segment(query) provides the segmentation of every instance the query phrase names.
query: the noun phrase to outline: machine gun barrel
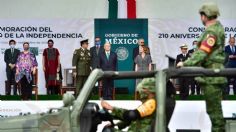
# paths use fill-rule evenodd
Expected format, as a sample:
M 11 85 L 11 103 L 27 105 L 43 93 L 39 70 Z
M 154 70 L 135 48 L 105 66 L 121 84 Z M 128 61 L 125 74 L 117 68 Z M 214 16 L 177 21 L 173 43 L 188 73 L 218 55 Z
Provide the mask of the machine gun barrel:
M 171 78 L 182 77 L 192 77 L 203 76 L 214 77 L 225 76 L 229 77 L 236 76 L 235 68 L 218 69 L 207 69 L 200 67 L 185 67 L 181 68 L 174 68 L 163 70 L 166 71 L 167 77 Z
M 141 78 L 150 77 L 154 77 L 156 73 L 156 71 L 146 71 L 148 72 L 141 71 L 137 72 L 133 71 L 123 71 L 119 72 L 115 71 L 104 71 L 104 74 L 102 78 L 106 78 L 121 79 L 128 79 Z

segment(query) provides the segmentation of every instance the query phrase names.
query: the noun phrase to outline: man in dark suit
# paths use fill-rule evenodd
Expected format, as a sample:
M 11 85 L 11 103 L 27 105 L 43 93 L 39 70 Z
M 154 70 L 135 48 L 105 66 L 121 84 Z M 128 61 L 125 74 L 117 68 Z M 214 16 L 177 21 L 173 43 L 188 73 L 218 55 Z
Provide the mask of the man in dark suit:
M 100 54 L 99 59 L 99 65 L 102 70 L 107 71 L 117 71 L 117 57 L 116 53 L 111 51 L 111 46 L 109 42 L 106 42 L 104 45 L 104 51 Z M 102 90 L 102 97 L 105 99 L 112 99 L 112 90 L 114 86 L 114 82 L 113 79 L 107 78 L 108 79 L 103 79 L 102 82 L 103 89 Z
M 228 44 L 225 48 L 226 58 L 226 63 L 225 67 L 228 68 L 236 68 L 236 52 L 235 39 L 234 37 L 230 37 L 229 42 L 229 46 Z M 230 90 L 230 85 L 233 85 L 233 90 L 235 95 L 236 93 L 236 78 L 228 78 L 228 84 L 225 91 L 227 95 L 229 94 Z
M 83 39 L 80 43 L 81 47 L 80 48 L 75 50 L 73 56 L 72 62 L 72 66 L 76 66 L 76 78 L 77 82 L 76 89 L 76 97 L 77 97 L 88 77 L 91 71 L 90 66 L 91 59 L 90 52 L 87 48 L 88 48 L 88 39 L 84 40 Z
M 95 40 L 95 45 L 94 46 L 90 48 L 91 61 L 91 65 L 92 69 L 99 68 L 99 55 L 102 54 L 100 53 L 104 51 L 104 48 L 101 47 L 101 41 L 100 37 L 96 37 Z
M 186 100 L 189 94 L 189 79 L 185 78 L 179 78 L 180 88 L 180 97 L 182 100 Z M 181 46 L 180 47 L 182 53 L 177 55 L 176 62 L 177 65 L 179 62 L 185 62 L 183 61 L 187 60 L 188 57 L 190 57 L 188 53 L 187 54 L 188 48 L 186 44 L 184 44 Z
M 198 96 L 199 95 L 201 90 L 199 85 L 196 80 L 193 79 L 195 78 L 191 78 L 190 80 L 189 78 L 191 89 L 191 95 L 194 95 L 195 93 L 195 88 Z M 196 40 L 194 42 L 193 40 L 192 46 L 193 44 L 193 49 L 190 49 L 188 52 L 189 56 L 191 57 L 191 56 L 194 52 L 195 51 L 196 51 L 198 43 Z
M 14 40 L 10 40 L 9 42 L 10 48 L 5 51 L 4 56 L 4 60 L 6 64 L 6 68 L 7 80 L 8 85 L 6 86 L 8 86 L 6 90 L 6 95 L 10 95 L 11 91 L 11 85 L 13 85 L 13 89 L 14 95 L 17 95 L 17 88 L 15 80 L 16 66 L 15 66 L 19 53 L 20 55 L 20 50 L 16 49 L 15 50 L 16 41 Z

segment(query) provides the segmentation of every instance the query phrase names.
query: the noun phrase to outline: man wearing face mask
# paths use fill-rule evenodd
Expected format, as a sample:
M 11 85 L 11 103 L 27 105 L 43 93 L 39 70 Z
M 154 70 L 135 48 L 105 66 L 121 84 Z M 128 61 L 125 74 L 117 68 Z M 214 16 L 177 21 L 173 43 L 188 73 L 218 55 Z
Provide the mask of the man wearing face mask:
M 13 89 L 14 95 L 17 95 L 17 91 L 15 79 L 16 68 L 15 66 L 17 59 L 18 56 L 20 52 L 21 51 L 15 48 L 16 42 L 15 40 L 10 40 L 9 42 L 10 48 L 5 50 L 4 56 L 4 60 L 6 64 L 6 68 L 7 80 L 8 85 L 6 86 L 8 86 L 6 90 L 6 95 L 10 95 L 11 91 L 11 85 L 13 85 Z
M 43 65 L 43 69 L 45 74 L 46 86 L 47 90 L 47 94 L 57 94 L 59 93 L 59 89 L 57 87 L 57 73 L 59 72 L 60 68 L 60 54 L 58 50 L 58 49 L 53 47 L 54 43 L 52 39 L 48 40 L 48 48 L 44 49 L 43 54 L 42 63 Z
M 100 37 L 96 37 L 95 40 L 95 45 L 94 46 L 90 48 L 91 60 L 91 65 L 92 69 L 99 68 L 99 56 L 104 50 L 101 46 L 101 41 Z
M 193 52 L 197 50 L 197 45 L 198 43 L 195 39 L 195 42 L 194 40 L 192 44 L 193 48 L 188 51 L 188 53 L 190 56 L 194 53 Z

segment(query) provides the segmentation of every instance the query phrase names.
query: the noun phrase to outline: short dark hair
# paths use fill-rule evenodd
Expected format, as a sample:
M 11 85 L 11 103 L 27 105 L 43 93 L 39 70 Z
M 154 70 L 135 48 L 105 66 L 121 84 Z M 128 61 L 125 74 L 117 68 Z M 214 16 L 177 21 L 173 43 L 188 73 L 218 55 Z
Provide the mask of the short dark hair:
M 88 42 L 83 42 L 79 45 L 81 46 L 87 44 L 88 46 Z
M 54 42 L 51 38 L 50 40 L 49 38 L 48 43 L 51 42 L 54 44 Z
M 193 46 L 195 42 L 199 42 L 196 40 L 195 39 L 192 43 Z
M 217 15 L 209 16 L 207 16 L 204 12 L 200 12 L 200 15 L 203 15 L 207 17 L 209 21 L 210 20 L 217 19 Z
M 29 44 L 29 42 L 25 42 L 24 41 L 23 46 L 26 44 L 30 45 Z
M 13 43 L 16 44 L 16 41 L 12 39 L 12 40 L 9 41 L 9 45 L 11 42 L 15 42 Z
M 80 40 L 80 44 L 81 46 L 85 44 L 88 44 L 88 39 L 86 39 L 81 41 Z

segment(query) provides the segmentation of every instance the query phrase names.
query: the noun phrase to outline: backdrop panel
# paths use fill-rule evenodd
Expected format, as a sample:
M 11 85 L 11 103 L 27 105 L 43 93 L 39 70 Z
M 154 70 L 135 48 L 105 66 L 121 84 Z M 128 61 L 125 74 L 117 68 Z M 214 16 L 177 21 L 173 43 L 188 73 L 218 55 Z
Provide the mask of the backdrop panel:
M 39 93 L 44 95 L 46 90 L 45 85 L 44 74 L 42 66 L 42 55 L 43 49 L 48 47 L 47 42 L 48 39 L 54 39 L 54 47 L 58 48 L 60 53 L 61 59 L 62 69 L 67 68 L 72 68 L 72 56 L 75 49 L 80 47 L 80 40 L 83 39 L 88 38 L 92 39 L 94 34 L 94 29 L 93 31 L 94 24 L 93 19 L 89 20 L 67 19 L 31 19 L 27 20 L 15 19 L 9 19 L 5 20 L 0 20 L 0 63 L 1 61 L 0 70 L 1 75 L 0 80 L 0 94 L 5 94 L 5 87 L 4 82 L 6 79 L 6 75 L 5 68 L 6 66 L 4 62 L 4 52 L 6 48 L 9 48 L 8 41 L 13 38 L 17 43 L 15 48 L 19 48 L 22 52 L 22 43 L 27 41 L 30 43 L 30 47 L 34 47 L 34 51 L 35 51 L 38 64 L 39 76 Z
M 129 70 L 133 70 L 132 50 L 137 44 L 137 38 L 143 37 L 150 48 L 152 59 L 155 64 L 157 69 L 163 69 L 168 67 L 168 59 L 166 55 L 175 58 L 180 52 L 179 46 L 184 43 L 188 45 L 190 50 L 192 47 L 192 42 L 197 39 L 204 30 L 204 28 L 200 20 L 182 19 L 135 19 L 131 20 L 127 19 L 110 20 L 106 19 L 96 19 L 94 25 L 94 19 L 83 20 L 79 19 L 6 19 L 0 19 L 0 62 L 2 62 L 0 66 L 0 94 L 5 94 L 4 83 L 6 79 L 4 56 L 4 52 L 6 48 L 9 48 L 8 41 L 11 39 L 15 39 L 17 43 L 16 47 L 22 50 L 22 43 L 26 41 L 30 42 L 30 45 L 37 54 L 37 60 L 39 64 L 39 93 L 44 95 L 45 91 L 44 85 L 45 87 L 44 75 L 42 69 L 42 55 L 43 49 L 47 47 L 47 40 L 51 38 L 55 41 L 55 47 L 58 48 L 61 54 L 62 69 L 72 67 L 71 62 L 74 49 L 79 48 L 80 46 L 79 41 L 86 38 L 90 38 L 90 46 L 94 45 L 93 38 L 94 40 L 94 34 L 102 38 L 102 44 L 106 41 L 112 41 L 113 50 L 119 53 L 126 53 L 118 55 L 125 60 L 119 60 L 119 70 L 124 71 Z M 236 37 L 236 19 L 224 19 L 220 20 L 225 28 L 226 38 L 226 46 L 230 35 Z M 124 83 L 116 83 L 117 87 L 129 87 L 129 91 L 132 92 L 134 88 L 134 82 L 127 81 Z M 116 35 L 120 34 L 124 35 L 122 37 L 112 36 L 112 33 Z
M 100 36 L 103 44 L 106 42 L 104 41 L 109 41 L 111 44 L 112 51 L 116 52 L 118 57 L 118 70 L 121 71 L 133 71 L 133 61 L 134 63 L 133 56 L 133 48 L 137 47 L 137 43 L 139 38 L 144 38 L 147 46 L 148 42 L 148 20 L 146 19 L 95 19 L 95 36 Z M 128 87 L 130 93 L 134 91 L 134 81 L 130 80 L 120 80 L 115 82 L 115 87 L 127 88 Z
M 179 47 L 183 44 L 187 44 L 190 50 L 191 48 L 192 50 L 192 43 L 193 41 L 198 39 L 200 35 L 205 29 L 200 20 L 182 19 L 149 19 L 148 31 L 149 45 L 150 48 L 153 61 L 156 65 L 157 69 L 163 69 L 168 67 L 168 58 L 165 56 L 167 55 L 173 58 L 176 58 L 177 54 L 180 54 L 180 49 Z M 222 24 L 225 28 L 226 38 L 226 43 L 225 43 L 227 46 L 228 42 L 229 36 L 233 36 L 236 37 L 236 20 L 227 20 L 223 19 L 225 20 L 220 20 Z

